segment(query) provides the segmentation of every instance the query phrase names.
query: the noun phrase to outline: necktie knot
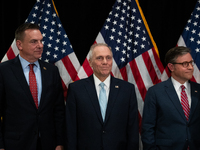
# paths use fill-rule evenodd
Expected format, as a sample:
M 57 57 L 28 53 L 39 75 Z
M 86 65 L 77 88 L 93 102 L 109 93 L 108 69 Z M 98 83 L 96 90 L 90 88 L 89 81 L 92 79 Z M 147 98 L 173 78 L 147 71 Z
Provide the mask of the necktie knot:
M 104 88 L 104 84 L 105 85 L 102 81 L 99 85 L 102 87 L 100 88 Z
M 182 92 L 183 91 L 185 90 L 185 86 L 183 85 L 181 85 Z
M 35 64 L 29 64 L 30 70 L 33 71 L 33 68 Z

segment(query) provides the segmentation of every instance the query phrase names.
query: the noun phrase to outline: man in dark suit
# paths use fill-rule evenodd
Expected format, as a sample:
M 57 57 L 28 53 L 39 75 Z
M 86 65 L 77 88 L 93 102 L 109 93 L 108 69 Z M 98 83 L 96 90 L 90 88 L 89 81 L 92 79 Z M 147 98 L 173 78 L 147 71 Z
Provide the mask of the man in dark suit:
M 196 83 L 189 81 L 192 77 L 193 73 L 193 67 L 194 63 L 189 49 L 185 47 L 176 47 L 169 50 L 165 56 L 165 60 L 168 67 L 171 72 L 171 77 L 167 80 L 156 85 L 150 88 L 147 93 L 145 99 L 143 114 L 142 127 L 142 138 L 143 146 L 144 150 L 199 150 L 200 148 L 200 85 Z
M 2 118 L 0 125 L 0 148 L 7 150 L 59 150 L 63 149 L 64 111 L 65 108 L 63 95 L 61 81 L 57 67 L 51 64 L 45 63 L 39 60 L 43 51 L 43 46 L 42 42 L 43 38 L 38 26 L 34 24 L 27 23 L 22 25 L 17 29 L 15 34 L 16 40 L 16 44 L 19 50 L 19 55 L 13 59 L 0 64 L 0 115 Z M 33 70 L 34 78 L 37 81 L 32 81 L 29 71 L 29 64 L 33 64 Z M 32 96 L 32 87 L 36 90 L 36 95 Z M 37 85 L 32 86 L 32 84 L 33 82 Z
M 111 49 L 107 44 L 96 44 L 91 47 L 89 55 L 89 62 L 93 70 L 94 74 L 88 78 L 77 81 L 69 85 L 69 86 L 66 104 L 66 113 L 67 135 L 67 150 L 138 150 L 139 144 L 138 117 L 137 102 L 135 92 L 134 85 L 122 80 L 114 78 L 110 74 L 112 66 L 113 57 Z M 102 106 L 103 100 L 107 105 Z M 101 88 L 99 84 L 104 84 Z M 104 100 L 102 99 L 103 95 L 104 95 Z M 102 94 L 103 92 L 104 90 L 105 94 Z

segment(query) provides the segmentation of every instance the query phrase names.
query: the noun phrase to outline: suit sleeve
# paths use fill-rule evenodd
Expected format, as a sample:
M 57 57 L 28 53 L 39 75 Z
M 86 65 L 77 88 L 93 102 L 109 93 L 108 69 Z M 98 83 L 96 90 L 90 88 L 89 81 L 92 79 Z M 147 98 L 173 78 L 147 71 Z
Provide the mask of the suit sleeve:
M 61 80 L 58 69 L 57 68 L 56 66 L 55 77 L 56 75 L 55 80 L 56 78 L 55 82 L 55 86 L 56 84 L 55 90 L 57 93 L 57 95 L 54 108 L 54 118 L 56 130 L 56 137 L 57 145 L 63 145 L 64 143 L 64 119 L 65 119 L 64 115 L 65 111 L 64 108 L 65 110 L 64 99 L 63 90 Z
M 138 150 L 139 148 L 139 131 L 138 114 L 138 108 L 136 95 L 135 91 L 135 87 L 133 86 L 132 85 L 131 92 L 130 101 L 129 110 L 129 114 L 128 131 L 128 139 L 127 150 Z
M 145 99 L 143 112 L 142 125 L 142 136 L 143 150 L 151 150 L 155 149 L 156 150 L 155 137 L 156 118 L 157 117 L 156 102 L 156 96 L 153 88 L 150 88 L 147 93 Z
M 0 148 L 4 148 L 3 138 L 2 131 L 2 120 L 3 114 L 4 102 L 5 98 L 4 94 L 5 92 L 4 91 L 3 78 L 2 80 L 1 70 L 0 72 L 0 120 L 1 118 L 0 123 Z
M 76 128 L 77 130 L 76 113 L 76 104 L 75 93 L 75 89 L 73 88 L 71 84 L 69 84 L 68 92 L 67 96 L 66 105 L 66 136 L 67 140 L 66 138 L 67 143 L 66 144 L 67 150 L 76 150 L 77 148 L 77 132 Z

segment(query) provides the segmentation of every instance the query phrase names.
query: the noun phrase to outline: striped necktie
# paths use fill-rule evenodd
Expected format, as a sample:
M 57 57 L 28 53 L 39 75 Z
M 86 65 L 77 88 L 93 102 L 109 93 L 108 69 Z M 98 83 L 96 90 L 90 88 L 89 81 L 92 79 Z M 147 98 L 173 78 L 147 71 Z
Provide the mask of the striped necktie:
M 187 95 L 185 91 L 185 86 L 183 85 L 181 85 L 181 90 L 182 88 L 181 95 L 181 103 L 185 116 L 188 122 L 189 117 L 190 109 Z

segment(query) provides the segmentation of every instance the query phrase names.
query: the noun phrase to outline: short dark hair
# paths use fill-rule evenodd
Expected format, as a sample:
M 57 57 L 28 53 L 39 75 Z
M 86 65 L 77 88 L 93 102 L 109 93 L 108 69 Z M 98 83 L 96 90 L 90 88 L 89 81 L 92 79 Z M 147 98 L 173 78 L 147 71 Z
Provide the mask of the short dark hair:
M 192 51 L 188 48 L 183 46 L 178 46 L 173 48 L 172 48 L 166 53 L 165 58 L 165 62 L 166 64 L 170 63 L 174 64 L 172 63 L 176 63 L 177 56 L 178 57 L 184 55 L 191 52 Z
M 15 34 L 15 39 L 18 40 L 23 40 L 24 39 L 24 35 L 25 31 L 29 29 L 33 29 L 40 30 L 40 27 L 36 24 L 29 23 L 25 23 L 21 25 L 16 29 Z

